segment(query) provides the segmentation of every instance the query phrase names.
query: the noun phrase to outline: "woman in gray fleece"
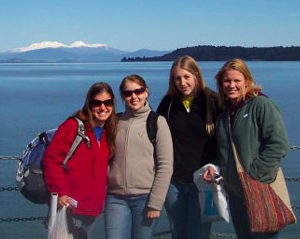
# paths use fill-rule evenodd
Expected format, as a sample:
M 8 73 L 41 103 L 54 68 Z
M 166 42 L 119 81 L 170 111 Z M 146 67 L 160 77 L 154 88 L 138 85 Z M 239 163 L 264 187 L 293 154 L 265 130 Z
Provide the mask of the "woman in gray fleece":
M 108 173 L 108 180 L 107 195 L 105 209 L 105 226 L 107 239 L 147 239 L 153 237 L 156 225 L 161 212 L 169 185 L 173 169 L 173 148 L 172 139 L 168 125 L 164 117 L 159 116 L 157 122 L 157 130 L 155 150 L 148 137 L 146 123 L 151 109 L 147 101 L 149 91 L 144 79 L 137 75 L 131 75 L 124 78 L 121 83 L 120 88 L 121 97 L 125 103 L 125 112 L 120 115 L 117 133 L 115 154 L 110 166 Z

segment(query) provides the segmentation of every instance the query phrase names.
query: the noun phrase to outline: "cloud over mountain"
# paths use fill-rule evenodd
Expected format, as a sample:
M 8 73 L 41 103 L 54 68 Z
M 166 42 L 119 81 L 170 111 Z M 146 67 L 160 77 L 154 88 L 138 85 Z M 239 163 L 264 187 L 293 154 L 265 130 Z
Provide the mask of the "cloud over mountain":
M 107 45 L 105 44 L 87 44 L 82 41 L 76 41 L 70 45 L 69 46 L 59 42 L 55 41 L 45 41 L 38 43 L 34 43 L 26 47 L 16 48 L 18 49 L 14 49 L 10 52 L 24 52 L 41 49 L 50 48 L 58 48 L 62 47 L 67 48 L 88 47 L 92 48 L 103 47 L 107 47 Z
M 69 46 L 66 46 L 70 48 L 81 47 L 88 47 L 92 48 L 103 47 L 109 47 L 105 44 L 87 44 L 82 41 L 77 41 L 73 43 Z

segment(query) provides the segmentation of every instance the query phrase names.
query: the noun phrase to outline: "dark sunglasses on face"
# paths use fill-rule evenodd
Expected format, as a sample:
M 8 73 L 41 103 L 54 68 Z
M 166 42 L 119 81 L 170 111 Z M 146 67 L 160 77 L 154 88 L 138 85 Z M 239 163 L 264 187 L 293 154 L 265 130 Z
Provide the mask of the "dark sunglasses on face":
M 129 97 L 132 96 L 133 92 L 135 95 L 139 95 L 145 92 L 147 90 L 144 88 L 138 88 L 140 89 L 130 90 L 123 90 L 122 93 L 125 97 Z
M 91 102 L 91 106 L 94 107 L 100 107 L 103 103 L 106 107 L 113 106 L 114 102 L 114 100 L 112 99 L 108 99 L 103 101 L 95 99 L 92 99 Z

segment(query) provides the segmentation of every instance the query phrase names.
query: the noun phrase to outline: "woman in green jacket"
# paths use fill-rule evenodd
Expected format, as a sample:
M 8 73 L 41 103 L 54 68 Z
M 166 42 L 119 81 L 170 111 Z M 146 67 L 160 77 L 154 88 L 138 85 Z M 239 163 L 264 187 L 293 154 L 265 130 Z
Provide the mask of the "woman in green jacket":
M 251 233 L 249 227 L 249 222 L 247 216 L 247 211 L 243 194 L 243 189 L 238 175 L 234 158 L 228 134 L 228 113 L 230 118 L 232 137 L 244 170 L 248 174 L 254 179 L 264 183 L 270 183 L 275 180 L 281 160 L 287 153 L 289 148 L 288 140 L 282 118 L 279 109 L 268 97 L 261 93 L 261 87 L 256 86 L 253 78 L 245 62 L 239 59 L 234 59 L 225 63 L 216 76 L 218 90 L 220 97 L 220 104 L 225 110 L 218 119 L 216 125 L 216 134 L 218 145 L 218 159 L 227 192 L 229 196 L 229 202 L 232 219 L 238 239 L 251 239 L 264 238 L 273 239 L 278 238 L 278 232 L 268 233 Z M 209 168 L 204 175 L 204 179 L 209 181 L 214 174 L 213 169 Z

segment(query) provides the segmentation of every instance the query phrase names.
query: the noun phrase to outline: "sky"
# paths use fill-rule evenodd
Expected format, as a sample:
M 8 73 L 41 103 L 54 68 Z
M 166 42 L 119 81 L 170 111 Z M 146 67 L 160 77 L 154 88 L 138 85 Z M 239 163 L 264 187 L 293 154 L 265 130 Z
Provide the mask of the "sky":
M 56 41 L 69 45 L 76 41 L 82 41 L 88 44 L 105 44 L 111 47 L 127 51 L 133 51 L 141 49 L 162 50 L 173 50 L 180 48 L 200 45 L 260 47 L 277 46 L 300 46 L 300 0 L 0 0 L 0 52 L 22 47 L 44 41 Z

